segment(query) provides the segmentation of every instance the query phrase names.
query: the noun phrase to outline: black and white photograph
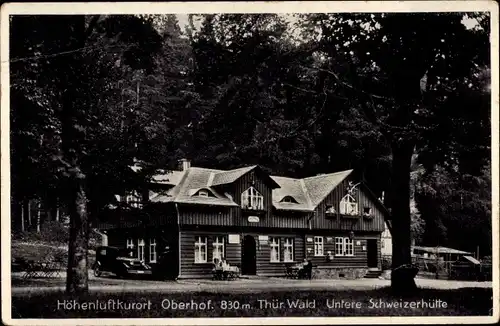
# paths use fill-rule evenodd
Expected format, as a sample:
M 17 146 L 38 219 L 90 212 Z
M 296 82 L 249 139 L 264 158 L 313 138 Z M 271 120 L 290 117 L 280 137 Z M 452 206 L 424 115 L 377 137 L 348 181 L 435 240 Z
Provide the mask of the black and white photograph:
M 498 266 L 499 171 L 498 58 L 498 4 L 493 1 L 310 2 L 237 2 L 5 4 L 2 8 L 1 105 L 2 319 L 8 325 L 117 324 L 270 324 L 479 323 L 493 323 L 499 319 Z

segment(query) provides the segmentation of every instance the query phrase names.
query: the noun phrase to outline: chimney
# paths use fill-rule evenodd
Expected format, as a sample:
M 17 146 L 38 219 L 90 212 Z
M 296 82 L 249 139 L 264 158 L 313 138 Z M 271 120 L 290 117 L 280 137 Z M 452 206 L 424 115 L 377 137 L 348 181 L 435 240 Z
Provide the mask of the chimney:
M 184 158 L 180 160 L 181 166 L 181 170 L 184 171 L 185 171 L 191 167 L 191 163 L 190 160 Z

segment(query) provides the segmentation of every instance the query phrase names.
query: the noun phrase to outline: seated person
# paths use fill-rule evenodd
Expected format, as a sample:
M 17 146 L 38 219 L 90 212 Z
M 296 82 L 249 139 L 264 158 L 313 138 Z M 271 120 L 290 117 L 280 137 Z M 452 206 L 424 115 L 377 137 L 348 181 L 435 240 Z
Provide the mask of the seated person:
M 226 260 L 227 259 L 222 259 L 221 264 L 222 268 L 225 270 L 229 268 L 230 267 Z
M 304 260 L 300 263 L 297 264 L 297 267 L 301 269 L 305 267 L 310 263 L 308 261 L 305 257 Z

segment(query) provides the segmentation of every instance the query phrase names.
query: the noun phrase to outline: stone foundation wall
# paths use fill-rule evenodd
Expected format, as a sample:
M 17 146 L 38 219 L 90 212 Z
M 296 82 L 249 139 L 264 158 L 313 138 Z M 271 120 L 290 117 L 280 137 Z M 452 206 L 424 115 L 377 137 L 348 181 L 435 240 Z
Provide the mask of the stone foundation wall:
M 312 275 L 312 279 L 355 279 L 362 278 L 368 273 L 368 268 L 335 268 L 313 268 Z

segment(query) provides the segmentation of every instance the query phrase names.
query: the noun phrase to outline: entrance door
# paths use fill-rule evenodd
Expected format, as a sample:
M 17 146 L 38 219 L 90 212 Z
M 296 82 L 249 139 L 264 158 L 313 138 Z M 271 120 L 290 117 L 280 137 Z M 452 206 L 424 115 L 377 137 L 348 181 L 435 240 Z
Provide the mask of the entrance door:
M 378 267 L 378 254 L 377 239 L 368 239 L 367 242 L 367 261 L 368 267 Z
M 241 271 L 242 269 L 242 274 L 247 275 L 256 275 L 256 242 L 253 236 L 249 235 L 245 235 L 243 239 L 242 256 L 241 260 L 242 262 Z

